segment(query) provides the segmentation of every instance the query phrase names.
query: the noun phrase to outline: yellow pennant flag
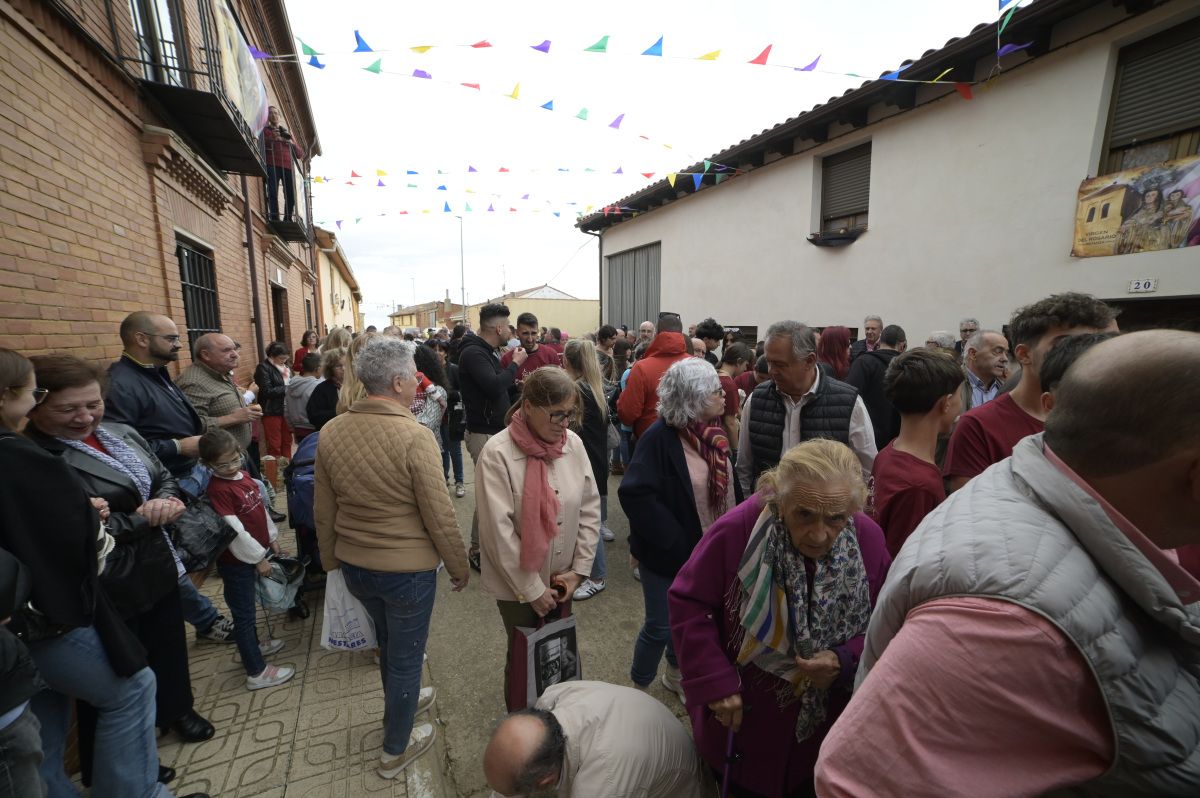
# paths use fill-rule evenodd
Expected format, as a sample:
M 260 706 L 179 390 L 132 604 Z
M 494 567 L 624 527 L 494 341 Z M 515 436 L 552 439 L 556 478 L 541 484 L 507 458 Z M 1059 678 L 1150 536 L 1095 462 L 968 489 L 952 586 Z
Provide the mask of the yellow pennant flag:
M 934 78 L 932 82 L 937 82 L 939 81 L 953 70 L 953 66 L 952 68 L 947 69 L 940 74 L 935 78 Z
M 433 48 L 430 46 L 415 46 L 408 48 L 412 51 L 418 53 L 424 53 Z
M 313 178 L 313 182 L 316 183 L 325 183 L 324 179 L 320 176 L 314 176 Z
M 518 82 L 510 95 L 506 95 L 514 99 L 519 99 L 519 93 L 520 83 Z
M 387 175 L 386 171 L 381 169 L 377 169 L 376 172 L 377 176 L 382 177 Z
M 676 181 L 677 173 L 668 173 L 666 177 L 671 187 L 674 187 Z
M 706 60 L 713 61 L 717 60 L 720 54 L 721 50 L 716 50 L 703 55 L 697 58 L 697 60 Z

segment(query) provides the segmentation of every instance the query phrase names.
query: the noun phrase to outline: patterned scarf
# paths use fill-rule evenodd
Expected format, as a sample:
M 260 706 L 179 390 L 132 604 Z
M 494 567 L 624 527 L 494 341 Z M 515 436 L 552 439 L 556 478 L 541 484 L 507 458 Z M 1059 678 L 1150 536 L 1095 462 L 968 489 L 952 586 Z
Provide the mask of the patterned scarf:
M 561 439 L 553 444 L 547 444 L 531 430 L 521 410 L 513 413 L 508 429 L 511 439 L 527 457 L 523 491 L 522 508 L 519 528 L 521 541 L 520 566 L 522 570 L 537 572 L 543 568 L 551 540 L 559 534 L 557 521 L 560 505 L 558 497 L 548 484 L 548 463 L 561 458 L 567 437 L 565 430 Z
M 729 481 L 728 459 L 730 447 L 723 428 L 718 425 L 709 425 L 701 421 L 694 421 L 682 430 L 689 444 L 701 455 L 708 467 L 708 504 L 714 518 L 722 516 L 726 510 Z
M 871 613 L 867 577 L 853 522 L 849 522 L 826 555 L 816 560 L 811 596 L 803 556 L 793 547 L 786 527 L 768 510 L 762 511 L 739 565 L 736 597 L 740 626 L 736 637 L 741 639 L 736 662 L 740 667 L 750 663 L 790 684 L 778 694 L 780 707 L 799 699 L 801 703 L 795 734 L 798 742 L 809 738 L 826 719 L 827 690 L 814 688 L 794 664 L 794 656 L 810 657 L 816 652 L 831 649 L 865 632 Z
M 60 443 L 97 459 L 109 467 L 122 473 L 131 479 L 136 486 L 143 502 L 149 500 L 152 483 L 150 475 L 145 465 L 132 448 L 100 426 L 93 433 L 106 450 L 107 454 L 81 441 L 63 438 L 56 438 Z

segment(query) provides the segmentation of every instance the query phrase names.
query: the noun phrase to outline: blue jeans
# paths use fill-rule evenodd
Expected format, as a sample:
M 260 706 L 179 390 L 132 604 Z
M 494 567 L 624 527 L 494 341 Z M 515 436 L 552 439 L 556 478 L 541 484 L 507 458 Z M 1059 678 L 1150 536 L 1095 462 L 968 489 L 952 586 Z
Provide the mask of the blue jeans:
M 257 574 L 254 566 L 243 563 L 226 564 L 218 562 L 217 569 L 224 583 L 224 596 L 234 624 L 234 639 L 245 669 L 248 676 L 257 676 L 265 670 L 266 664 L 261 652 L 257 632 L 256 588 Z
M 22 710 L 12 722 L 0 729 L 0 798 L 45 798 L 46 786 L 39 771 L 43 758 L 39 723 L 27 701 Z
M 598 540 L 596 553 L 591 574 L 591 579 L 598 581 L 603 581 L 606 577 L 606 558 L 605 543 L 602 534 Z M 600 496 L 601 510 L 601 528 L 604 528 L 607 517 L 607 496 Z
M 449 477 L 451 464 L 453 464 L 453 471 L 456 483 L 464 483 L 462 441 L 450 441 L 448 425 L 443 425 L 440 429 L 440 437 L 441 441 L 443 470 L 444 476 Z
M 348 590 L 361 601 L 373 620 L 380 652 L 380 669 L 385 695 L 383 751 L 391 757 L 404 752 L 408 745 L 421 685 L 421 673 L 430 620 L 436 594 L 436 570 L 404 573 L 373 571 L 343 562 L 341 566 Z
M 182 603 L 184 620 L 189 623 L 199 632 L 208 632 L 219 617 L 219 612 L 209 599 L 198 591 L 186 573 L 178 578 L 180 598 Z
M 41 739 L 44 756 L 40 771 L 49 789 L 50 798 L 76 798 L 79 794 L 64 771 L 63 757 L 69 722 L 71 699 L 80 699 L 94 706 L 99 716 L 95 732 L 91 796 L 98 798 L 171 798 L 168 790 L 157 782 L 158 760 L 154 726 L 156 681 L 152 671 L 145 667 L 127 679 L 118 676 L 112 669 L 94 627 L 79 627 L 56 639 L 31 644 L 29 648 L 34 662 L 50 689 L 35 696 L 30 702 L 41 724 Z
M 645 611 L 645 620 L 636 640 L 630 675 L 633 682 L 640 687 L 648 686 L 655 678 L 660 660 L 665 647 L 668 664 L 675 669 L 678 665 L 670 634 L 670 625 L 668 613 L 668 590 L 674 578 L 656 574 L 642 565 L 640 569 L 641 585 L 644 597 Z
M 632 431 L 622 428 L 619 429 L 620 439 L 620 443 L 617 452 L 617 462 L 626 466 L 630 463 L 632 451 L 631 450 L 631 437 Z

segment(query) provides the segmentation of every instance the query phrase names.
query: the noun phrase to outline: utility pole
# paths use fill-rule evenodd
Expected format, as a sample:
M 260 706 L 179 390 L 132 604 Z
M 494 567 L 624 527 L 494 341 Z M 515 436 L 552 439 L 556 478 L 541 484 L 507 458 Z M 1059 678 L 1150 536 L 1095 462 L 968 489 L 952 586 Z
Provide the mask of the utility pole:
M 462 320 L 465 325 L 467 322 L 467 310 L 465 286 L 465 264 L 463 242 L 463 216 L 456 216 L 459 222 L 460 230 L 460 275 L 462 298 Z

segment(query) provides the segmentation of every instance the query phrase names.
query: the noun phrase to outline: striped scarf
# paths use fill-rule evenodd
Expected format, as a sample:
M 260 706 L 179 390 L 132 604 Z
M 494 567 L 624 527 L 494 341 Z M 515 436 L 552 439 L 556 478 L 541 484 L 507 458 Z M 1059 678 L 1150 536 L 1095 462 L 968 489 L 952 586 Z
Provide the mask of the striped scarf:
M 60 443 L 97 459 L 109 467 L 120 472 L 131 479 L 137 488 L 143 502 L 149 500 L 152 483 L 148 470 L 142 460 L 132 448 L 119 438 L 106 430 L 102 426 L 98 426 L 94 433 L 97 439 L 103 446 L 107 454 L 81 441 L 64 438 L 56 438 Z
M 849 522 L 826 555 L 814 561 L 816 567 L 810 596 L 804 558 L 792 545 L 787 529 L 769 509 L 763 511 L 749 540 L 738 570 L 737 592 L 740 648 L 735 662 L 743 667 L 750 663 L 788 683 L 778 694 L 780 707 L 801 700 L 796 729 L 797 742 L 808 739 L 825 720 L 828 690 L 813 688 L 795 665 L 795 656 L 811 657 L 817 652 L 834 648 L 865 632 L 871 611 L 867 577 L 853 522 Z
M 718 518 L 724 514 L 726 510 L 729 482 L 728 460 L 730 447 L 726 436 L 722 427 L 715 424 L 709 425 L 701 421 L 694 421 L 682 430 L 691 446 L 701 455 L 708 467 L 708 492 L 707 501 L 714 518 Z

